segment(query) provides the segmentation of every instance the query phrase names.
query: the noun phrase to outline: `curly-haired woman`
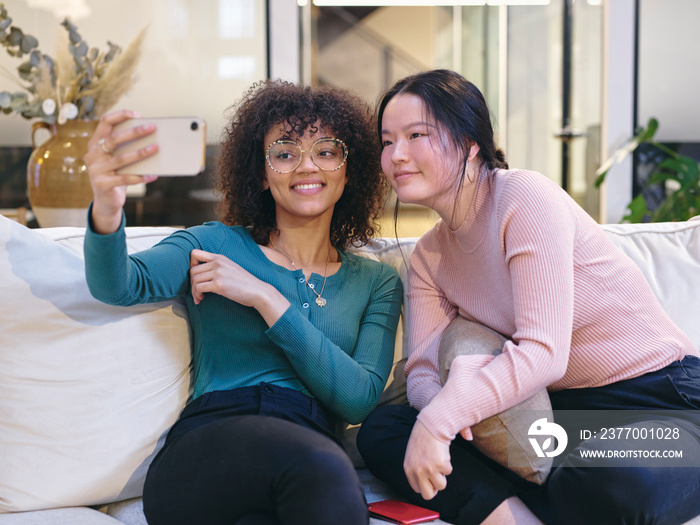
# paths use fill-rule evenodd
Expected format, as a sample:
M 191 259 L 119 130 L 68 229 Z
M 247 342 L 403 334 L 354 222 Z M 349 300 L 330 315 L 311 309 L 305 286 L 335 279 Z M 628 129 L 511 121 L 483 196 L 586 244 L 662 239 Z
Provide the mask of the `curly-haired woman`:
M 85 157 L 94 193 L 85 245 L 86 273 L 92 294 L 104 302 L 123 306 L 181 297 L 186 300 L 193 332 L 194 393 L 149 469 L 144 490 L 144 511 L 150 524 L 367 524 L 367 507 L 354 468 L 334 437 L 335 420 L 359 422 L 375 407 L 390 372 L 402 292 L 397 272 L 385 265 L 350 254 L 344 248 L 365 243 L 373 234 L 385 188 L 368 108 L 353 95 L 334 88 L 313 89 L 276 80 L 255 84 L 239 103 L 226 130 L 218 170 L 222 222 L 213 222 L 176 232 L 151 249 L 128 257 L 125 249 L 123 208 L 127 185 L 156 178 L 116 174 L 117 170 L 155 153 L 153 144 L 132 153 L 113 152 L 117 146 L 154 132 L 152 125 L 117 132 L 113 126 L 135 115 L 125 110 L 102 117 Z

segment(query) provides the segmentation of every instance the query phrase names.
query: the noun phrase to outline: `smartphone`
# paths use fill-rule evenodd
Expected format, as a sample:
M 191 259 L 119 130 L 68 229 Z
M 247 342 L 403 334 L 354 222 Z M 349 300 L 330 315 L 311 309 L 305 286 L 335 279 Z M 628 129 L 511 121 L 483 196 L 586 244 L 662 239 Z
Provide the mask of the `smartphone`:
M 371 516 L 395 523 L 408 525 L 428 522 L 439 518 L 439 513 L 428 509 L 393 499 L 389 499 L 368 504 L 368 508 Z
M 156 125 L 156 131 L 151 135 L 120 145 L 114 153 L 137 150 L 155 142 L 158 146 L 158 152 L 152 156 L 119 169 L 116 173 L 123 174 L 170 176 L 194 176 L 204 171 L 206 155 L 206 123 L 201 117 L 164 117 L 160 118 L 135 118 L 116 125 L 114 130 L 123 130 L 146 124 L 152 124 Z

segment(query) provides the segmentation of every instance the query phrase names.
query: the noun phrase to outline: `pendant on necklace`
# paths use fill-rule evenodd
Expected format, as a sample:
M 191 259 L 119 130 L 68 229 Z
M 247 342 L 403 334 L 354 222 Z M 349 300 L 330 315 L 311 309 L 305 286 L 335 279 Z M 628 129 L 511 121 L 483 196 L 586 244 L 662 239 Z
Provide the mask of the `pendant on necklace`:
M 321 308 L 325 306 L 327 302 L 325 298 L 318 296 L 316 299 L 316 304 Z

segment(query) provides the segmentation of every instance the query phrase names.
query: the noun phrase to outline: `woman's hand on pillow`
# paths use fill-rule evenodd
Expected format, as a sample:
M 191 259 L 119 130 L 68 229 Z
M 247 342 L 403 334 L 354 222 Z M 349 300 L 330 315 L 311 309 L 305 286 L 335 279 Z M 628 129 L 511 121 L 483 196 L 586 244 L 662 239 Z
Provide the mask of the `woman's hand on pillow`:
M 409 483 L 414 491 L 420 494 L 426 501 L 434 498 L 439 490 L 443 490 L 447 484 L 446 476 L 452 472 L 452 468 L 449 447 L 449 443 L 444 443 L 433 435 L 421 421 L 417 420 L 412 430 L 405 453 L 404 468 Z

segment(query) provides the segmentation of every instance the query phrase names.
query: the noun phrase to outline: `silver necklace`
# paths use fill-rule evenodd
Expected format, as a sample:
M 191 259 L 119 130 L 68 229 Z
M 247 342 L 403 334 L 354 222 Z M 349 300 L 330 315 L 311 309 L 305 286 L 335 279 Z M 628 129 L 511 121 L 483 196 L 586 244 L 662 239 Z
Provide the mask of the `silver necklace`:
M 327 277 L 328 266 L 330 259 L 330 253 L 331 247 L 329 244 L 328 254 L 325 268 L 324 273 L 324 278 L 322 288 L 320 293 L 316 291 L 312 285 L 308 281 L 306 278 L 305 281 L 310 290 L 317 296 L 315 301 L 318 306 L 322 308 L 327 304 L 327 300 L 322 297 L 323 291 L 324 291 Z M 271 238 L 269 239 L 271 247 L 283 255 L 290 263 L 295 270 L 298 270 L 297 266 L 287 254 L 275 246 L 275 245 Z

